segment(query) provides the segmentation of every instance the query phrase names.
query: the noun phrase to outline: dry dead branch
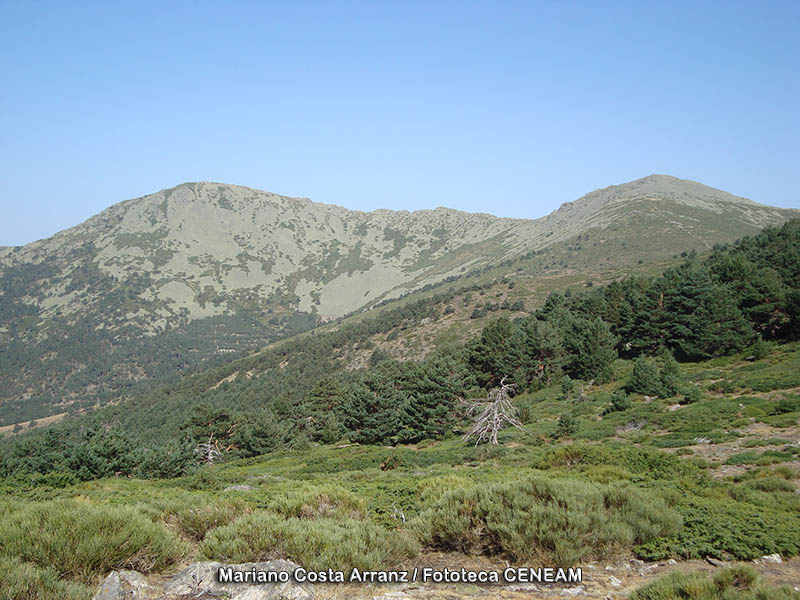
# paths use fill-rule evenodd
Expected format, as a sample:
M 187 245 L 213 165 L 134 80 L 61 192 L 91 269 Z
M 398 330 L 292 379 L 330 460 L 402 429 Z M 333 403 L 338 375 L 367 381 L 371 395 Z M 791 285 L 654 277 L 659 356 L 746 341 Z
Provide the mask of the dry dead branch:
M 468 441 L 472 436 L 476 438 L 475 446 L 483 442 L 487 442 L 498 445 L 498 432 L 507 425 L 512 425 L 518 428 L 522 428 L 522 424 L 517 417 L 517 411 L 511 402 L 510 394 L 516 386 L 512 384 L 505 384 L 506 377 L 502 378 L 499 388 L 491 389 L 485 401 L 476 401 L 471 403 L 466 412 L 468 416 L 478 415 L 472 428 L 464 436 L 464 441 Z

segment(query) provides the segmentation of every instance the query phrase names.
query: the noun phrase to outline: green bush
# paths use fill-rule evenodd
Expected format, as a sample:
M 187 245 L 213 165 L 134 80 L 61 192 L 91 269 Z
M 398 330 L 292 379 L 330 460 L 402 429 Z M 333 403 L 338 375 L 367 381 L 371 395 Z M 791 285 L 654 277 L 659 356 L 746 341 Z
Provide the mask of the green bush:
M 677 535 L 667 538 L 660 538 L 644 544 L 635 549 L 637 555 L 648 560 L 660 560 L 674 556 L 689 558 L 715 557 L 748 560 L 768 554 L 778 553 L 785 557 L 800 554 L 800 518 L 795 514 L 742 502 L 704 498 L 697 498 L 679 508 L 684 520 L 684 526 Z
M 761 587 L 758 575 L 750 566 L 738 566 L 721 570 L 712 578 L 702 573 L 674 572 L 635 590 L 630 596 L 630 600 L 799 600 L 800 595 L 787 586 L 775 587 Z
M 294 517 L 302 519 L 329 518 L 352 519 L 360 520 L 366 518 L 366 505 L 365 501 L 349 491 L 333 485 L 314 486 L 310 485 L 303 485 L 270 501 L 266 508 L 287 518 Z
M 616 390 L 611 397 L 611 403 L 603 410 L 603 415 L 607 415 L 616 412 L 622 412 L 631 408 L 633 404 L 631 400 L 624 390 Z
M 573 565 L 588 557 L 603 557 L 653 538 L 677 532 L 681 518 L 657 495 L 626 485 L 605 486 L 575 479 L 548 479 L 537 475 L 512 483 L 480 485 L 466 490 L 458 489 L 446 494 L 441 500 L 414 519 L 412 525 L 423 543 L 430 547 L 468 552 L 479 551 L 488 554 L 502 554 L 515 561 L 529 559 L 548 560 L 562 566 Z
M 690 384 L 683 387 L 683 397 L 680 403 L 685 405 L 686 404 L 691 404 L 700 401 L 702 397 L 702 393 L 699 387 L 695 385 Z
M 563 412 L 559 417 L 555 433 L 555 437 L 559 438 L 573 436 L 578 430 L 578 421 L 573 412 Z
M 260 511 L 240 518 L 229 525 L 210 531 L 200 549 L 200 553 L 203 558 L 233 563 L 262 561 L 281 558 L 292 560 L 309 569 L 385 569 L 417 554 L 419 547 L 416 541 L 406 532 L 388 530 L 376 524 L 362 520 L 320 518 L 312 520 L 292 518 L 287 520 L 272 512 Z
M 180 535 L 194 541 L 201 541 L 207 532 L 215 528 L 226 525 L 245 513 L 249 509 L 241 502 L 221 502 L 197 505 L 196 501 L 191 500 L 165 510 L 162 516 L 165 523 L 172 526 Z
M 455 489 L 462 489 L 470 487 L 474 485 L 473 481 L 465 477 L 459 475 L 451 474 L 426 479 L 420 482 L 417 487 L 417 493 L 421 505 L 426 506 L 430 505 L 438 501 L 446 494 Z
M 751 480 L 748 484 L 748 487 L 757 490 L 771 493 L 776 492 L 787 492 L 792 493 L 796 490 L 793 484 L 785 479 L 777 477 L 764 477 Z
M 654 359 L 647 357 L 638 357 L 633 364 L 633 370 L 629 379 L 626 385 L 626 389 L 630 392 L 651 396 L 661 396 L 664 392 L 660 369 L 658 365 Z
M 759 360 L 766 358 L 770 354 L 772 350 L 773 345 L 761 339 L 759 339 L 746 350 L 752 355 L 754 359 Z
M 183 554 L 185 549 L 175 535 L 159 524 L 154 523 L 137 510 L 129 507 L 95 505 L 85 501 L 60 500 L 58 501 L 18 505 L 3 517 L 3 525 L 0 529 L 0 553 L 43 568 L 54 568 L 62 577 L 75 578 L 87 582 L 114 569 L 132 569 L 144 572 L 160 569 L 174 562 Z
M 59 573 L 53 568 L 39 568 L 29 563 L 21 562 L 17 559 L 0 556 L 0 600 L 91 600 L 94 590 L 90 587 L 72 582 L 62 581 Z

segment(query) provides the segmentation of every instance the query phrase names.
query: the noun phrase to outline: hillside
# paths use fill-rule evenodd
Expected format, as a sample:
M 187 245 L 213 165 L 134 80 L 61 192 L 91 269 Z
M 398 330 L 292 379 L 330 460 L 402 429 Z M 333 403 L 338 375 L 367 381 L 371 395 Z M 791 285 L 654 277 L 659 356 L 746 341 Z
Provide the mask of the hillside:
M 0 511 L 10 525 L 0 530 L 0 577 L 18 598 L 88 600 L 103 579 L 116 600 L 121 568 L 142 573 L 123 575 L 163 590 L 147 598 L 206 598 L 200 586 L 166 590 L 165 581 L 190 580 L 199 560 L 237 564 L 284 558 L 311 570 L 462 568 L 500 572 L 508 566 L 552 565 L 585 569 L 580 585 L 526 586 L 507 580 L 491 586 L 319 585 L 308 598 L 398 598 L 434 600 L 450 597 L 522 598 L 531 595 L 601 598 L 624 593 L 634 599 L 677 598 L 732 600 L 795 598 L 800 550 L 800 497 L 797 493 L 800 446 L 800 218 L 700 256 L 691 254 L 666 270 L 550 294 L 536 309 L 520 309 L 497 296 L 518 290 L 512 276 L 481 283 L 481 278 L 526 267 L 527 255 L 476 275 L 476 284 L 458 287 L 454 282 L 275 344 L 260 352 L 143 395 L 0 441 Z M 449 342 L 434 341 L 426 353 L 395 361 L 383 344 L 459 316 L 469 296 L 473 312 L 491 315 L 475 333 Z M 504 422 L 492 438 L 477 435 L 475 425 Z M 506 398 L 501 418 L 486 419 L 493 398 Z
M 217 364 L 344 315 L 422 291 L 435 284 L 455 280 L 474 285 L 488 269 L 511 270 L 520 277 L 611 277 L 636 265 L 649 265 L 694 249 L 702 251 L 788 219 L 798 211 L 767 207 L 697 183 L 655 174 L 630 183 L 595 191 L 539 220 L 508 219 L 441 208 L 415 212 L 379 210 L 366 213 L 236 186 L 208 183 L 190 183 L 115 205 L 77 226 L 29 245 L 0 251 L 0 425 L 81 409 L 133 394 L 187 372 Z

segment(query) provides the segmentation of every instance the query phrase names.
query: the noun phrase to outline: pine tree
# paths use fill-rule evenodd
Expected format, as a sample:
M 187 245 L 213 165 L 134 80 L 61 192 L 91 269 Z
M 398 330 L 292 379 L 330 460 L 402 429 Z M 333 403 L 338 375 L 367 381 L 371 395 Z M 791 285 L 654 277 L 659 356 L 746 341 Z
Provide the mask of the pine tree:
M 630 392 L 651 396 L 662 396 L 663 390 L 660 371 L 655 361 L 649 357 L 640 357 L 634 360 L 632 373 L 625 388 Z

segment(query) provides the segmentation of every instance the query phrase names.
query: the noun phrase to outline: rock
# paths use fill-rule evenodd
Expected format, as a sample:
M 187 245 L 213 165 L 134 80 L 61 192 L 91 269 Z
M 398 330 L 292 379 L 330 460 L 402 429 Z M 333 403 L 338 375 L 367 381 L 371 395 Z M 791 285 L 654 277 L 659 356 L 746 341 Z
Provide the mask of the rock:
M 149 585 L 145 577 L 140 573 L 133 571 L 124 570 L 122 571 L 115 571 L 110 574 L 101 585 L 97 593 L 94 595 L 93 600 L 149 600 L 157 595 L 157 589 Z
M 506 589 L 511 591 L 524 592 L 532 593 L 530 592 L 540 592 L 540 588 L 535 584 L 529 583 L 531 584 L 517 584 L 503 587 Z
M 373 597 L 373 600 L 403 600 L 410 599 L 410 596 L 402 592 L 389 592 L 379 596 Z
M 283 560 L 275 560 L 267 562 L 226 565 L 215 562 L 196 563 L 178 573 L 169 579 L 164 587 L 164 592 L 167 598 L 179 597 L 193 594 L 223 595 L 230 596 L 231 600 L 310 600 L 313 596 L 310 585 L 295 583 L 291 578 L 285 583 L 260 583 L 252 585 L 237 583 L 221 583 L 216 579 L 220 567 L 229 567 L 235 571 L 247 572 L 252 570 L 259 571 L 283 571 L 291 574 L 299 565 Z
M 676 565 L 679 563 L 674 559 L 669 559 L 666 564 L 669 565 Z
M 583 594 L 585 590 L 584 586 L 578 586 L 573 588 L 565 588 L 561 590 L 560 595 L 565 596 L 574 597 Z
M 251 486 L 246 484 L 239 484 L 237 485 L 233 485 L 225 488 L 223 491 L 227 492 L 230 491 L 249 491 L 255 488 Z
M 783 562 L 781 556 L 777 553 L 776 553 L 768 555 L 762 556 L 762 560 L 766 562 L 775 563 L 781 563 Z
M 727 565 L 724 561 L 717 559 L 713 557 L 706 557 L 706 561 L 710 564 L 716 567 L 724 567 Z
M 232 600 L 313 600 L 313 587 L 309 584 L 296 584 L 291 575 L 299 565 L 283 560 L 275 560 L 267 562 L 226 565 L 216 562 L 207 562 L 195 563 L 171 577 L 161 586 L 150 585 L 143 574 L 131 571 L 115 571 L 108 576 L 92 600 L 174 600 L 224 598 Z M 288 581 L 272 583 L 220 583 L 217 578 L 220 567 L 229 567 L 234 571 L 247 573 L 253 571 L 276 572 L 280 571 L 289 574 Z
M 622 581 L 614 576 L 609 577 L 609 582 L 611 586 L 617 588 L 621 586 L 622 585 Z

